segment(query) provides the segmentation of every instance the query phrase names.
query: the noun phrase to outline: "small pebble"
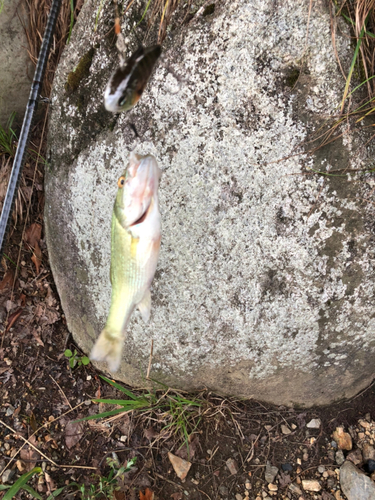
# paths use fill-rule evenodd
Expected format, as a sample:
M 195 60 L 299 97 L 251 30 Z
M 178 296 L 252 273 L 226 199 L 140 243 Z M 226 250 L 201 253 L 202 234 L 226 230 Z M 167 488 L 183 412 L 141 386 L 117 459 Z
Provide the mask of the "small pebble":
M 368 429 L 372 426 L 371 425 L 370 423 L 366 421 L 361 419 L 360 421 L 359 419 L 359 423 L 363 428 Z
M 15 408 L 13 406 L 9 405 L 6 411 L 6 416 L 10 416 L 13 415 L 13 414 L 15 410 Z
M 289 486 L 289 490 L 293 493 L 295 494 L 302 495 L 302 492 L 300 488 L 295 483 L 291 483 Z
M 235 496 L 236 500 L 243 500 L 243 499 L 242 495 L 237 493 Z
M 327 480 L 327 486 L 330 490 L 331 489 L 336 485 L 336 480 L 334 478 L 330 477 Z
M 321 490 L 321 486 L 319 482 L 316 480 L 302 480 L 302 486 L 304 490 L 309 491 L 319 492 Z
M 11 469 L 6 469 L 2 475 L 1 479 L 3 484 L 11 482 L 12 479 L 15 474 L 15 471 Z
M 350 435 L 344 431 L 343 427 L 337 427 L 335 431 L 334 431 L 332 435 L 334 440 L 335 440 L 339 449 L 344 450 L 348 450 L 348 451 L 352 449 L 352 439 Z
M 321 474 L 323 474 L 325 471 L 326 470 L 324 465 L 320 465 L 318 468 L 318 472 Z
M 268 489 L 271 491 L 277 491 L 278 489 L 277 485 L 275 484 L 270 483 L 269 485 L 268 483 Z
M 226 462 L 226 464 L 231 474 L 233 475 L 237 474 L 238 470 L 236 464 L 236 462 L 231 458 L 229 458 Z
M 375 472 L 375 461 L 371 459 L 369 459 L 366 466 L 367 470 L 370 474 L 374 472 Z
M 351 452 L 347 455 L 347 459 L 351 461 L 354 465 L 357 465 L 361 463 L 363 459 L 362 454 L 360 449 L 357 449 Z
M 371 460 L 375 460 L 375 451 L 374 447 L 369 444 L 370 443 L 365 442 L 362 447 L 362 452 L 363 458 L 365 462 Z
M 338 465 L 342 465 L 344 463 L 345 459 L 343 451 L 341 449 L 337 451 L 335 455 L 335 460 Z
M 312 429 L 319 429 L 321 425 L 321 420 L 319 419 L 312 419 L 311 421 L 307 423 L 306 427 Z
M 281 425 L 281 430 L 284 435 L 288 435 L 291 434 L 292 431 L 289 428 L 289 427 L 284 424 Z
M 268 483 L 273 483 L 273 482 L 275 478 L 278 473 L 278 469 L 276 466 L 272 466 L 269 461 L 267 461 L 265 471 L 265 481 Z
M 281 467 L 284 472 L 288 472 L 293 470 L 293 466 L 289 463 L 284 463 L 286 464 L 282 464 Z

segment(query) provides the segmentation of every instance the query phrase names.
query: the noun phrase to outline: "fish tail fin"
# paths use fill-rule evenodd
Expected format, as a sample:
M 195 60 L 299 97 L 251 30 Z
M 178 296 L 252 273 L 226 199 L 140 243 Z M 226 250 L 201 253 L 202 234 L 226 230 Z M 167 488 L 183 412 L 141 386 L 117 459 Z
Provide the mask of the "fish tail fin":
M 106 361 L 108 365 L 109 370 L 113 373 L 117 371 L 120 365 L 123 346 L 124 338 L 122 334 L 118 334 L 111 332 L 104 328 L 97 340 L 91 352 L 90 357 L 91 360 L 100 361 Z

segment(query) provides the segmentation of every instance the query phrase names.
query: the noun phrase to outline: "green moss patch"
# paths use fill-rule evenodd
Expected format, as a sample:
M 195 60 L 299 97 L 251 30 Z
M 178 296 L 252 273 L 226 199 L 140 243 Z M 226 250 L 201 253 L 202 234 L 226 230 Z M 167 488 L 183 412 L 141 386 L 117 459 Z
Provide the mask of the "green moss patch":
M 76 67 L 73 71 L 69 73 L 65 87 L 65 90 L 69 92 L 73 92 L 77 90 L 82 80 L 88 76 L 92 61 L 95 51 L 96 50 L 92 47 L 80 60 Z

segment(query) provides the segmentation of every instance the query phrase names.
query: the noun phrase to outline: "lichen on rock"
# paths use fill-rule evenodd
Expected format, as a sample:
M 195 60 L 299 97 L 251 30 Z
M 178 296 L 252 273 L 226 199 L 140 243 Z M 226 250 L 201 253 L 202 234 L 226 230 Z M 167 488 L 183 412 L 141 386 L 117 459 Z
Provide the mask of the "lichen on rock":
M 256 397 L 276 403 L 313 405 L 351 396 L 365 386 L 373 377 L 372 360 L 375 348 L 373 311 L 374 257 L 370 209 L 361 201 L 371 189 L 372 175 L 349 173 L 370 163 L 374 154 L 363 135 L 348 131 L 344 137 L 308 155 L 308 138 L 338 109 L 344 86 L 331 41 L 330 18 L 322 2 L 314 2 L 309 20 L 309 0 L 287 2 L 231 0 L 216 2 L 214 12 L 194 17 L 185 25 L 173 31 L 165 42 L 164 55 L 138 105 L 129 113 L 115 118 L 103 109 L 102 93 L 118 57 L 106 38 L 111 13 L 103 13 L 96 34 L 92 34 L 98 2 L 87 0 L 69 45 L 60 64 L 55 83 L 49 141 L 51 168 L 46 180 L 46 227 L 50 260 L 70 330 L 80 346 L 88 353 L 105 320 L 109 305 L 110 219 L 118 177 L 125 167 L 130 150 L 155 155 L 163 171 L 159 192 L 163 226 L 161 255 L 152 290 L 153 312 L 148 326 L 135 314 L 128 329 L 124 359 L 119 377 L 131 384 L 141 384 L 148 362 L 151 337 L 154 341 L 152 376 L 165 383 L 187 389 L 207 386 L 222 393 Z M 83 81 L 84 106 L 77 110 L 75 96 L 63 92 L 67 76 L 92 44 L 98 43 L 87 77 Z M 352 54 L 348 37 L 336 35 L 339 57 L 350 65 Z M 341 177 L 325 175 L 331 169 L 349 169 Z M 128 123 L 134 123 L 142 139 L 136 141 Z M 123 31 L 131 29 L 125 16 Z

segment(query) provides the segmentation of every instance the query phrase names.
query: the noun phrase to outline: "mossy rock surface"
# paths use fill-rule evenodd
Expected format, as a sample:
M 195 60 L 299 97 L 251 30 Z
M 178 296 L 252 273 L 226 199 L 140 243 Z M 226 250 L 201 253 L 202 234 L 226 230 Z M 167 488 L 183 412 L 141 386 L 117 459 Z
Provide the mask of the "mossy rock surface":
M 141 385 L 148 366 L 151 338 L 154 344 L 151 376 L 165 383 L 187 389 L 207 387 L 225 394 L 254 397 L 275 403 L 304 405 L 323 404 L 356 394 L 374 377 L 375 326 L 374 311 L 374 209 L 365 201 L 375 184 L 372 173 L 352 173 L 372 165 L 374 154 L 364 127 L 324 146 L 311 154 L 307 152 L 312 135 L 338 110 L 345 85 L 332 48 L 329 13 L 323 1 L 313 3 L 306 40 L 310 1 L 306 0 L 278 2 L 267 0 L 217 0 L 214 12 L 187 17 L 189 21 L 168 34 L 161 59 L 138 105 L 129 113 L 115 117 L 104 110 L 102 98 L 105 85 L 118 60 L 112 41 L 106 35 L 111 28 L 113 11 L 102 11 L 96 32 L 94 28 L 99 1 L 87 0 L 59 67 L 55 83 L 49 136 L 50 168 L 46 177 L 46 223 L 48 248 L 53 272 L 69 327 L 80 347 L 88 354 L 105 322 L 110 300 L 110 221 L 117 181 L 124 169 L 130 151 L 155 154 L 163 171 L 160 187 L 163 232 L 160 258 L 152 290 L 152 318 L 146 326 L 136 311 L 128 327 L 123 360 L 118 378 L 133 385 Z M 66 80 L 82 58 L 96 46 L 89 69 L 74 93 L 65 91 Z M 349 67 L 353 55 L 348 28 L 343 24 L 337 32 L 336 49 L 345 68 Z M 122 25 L 127 35 L 134 19 L 143 14 L 133 10 Z M 315 174 L 330 170 L 349 169 L 334 176 Z M 128 123 L 134 123 L 141 138 L 137 141 Z M 130 34 L 129 53 L 137 46 Z

